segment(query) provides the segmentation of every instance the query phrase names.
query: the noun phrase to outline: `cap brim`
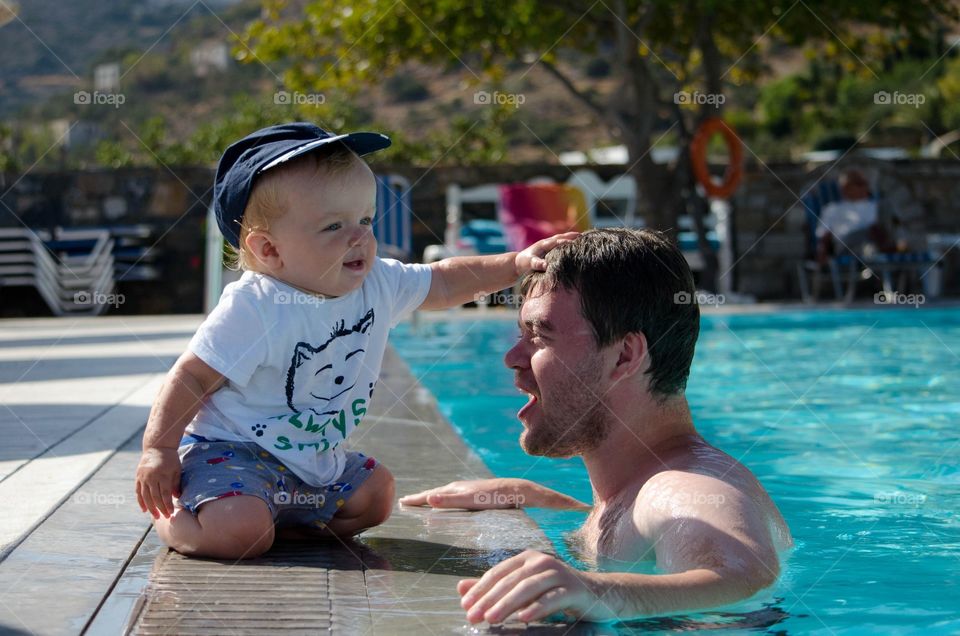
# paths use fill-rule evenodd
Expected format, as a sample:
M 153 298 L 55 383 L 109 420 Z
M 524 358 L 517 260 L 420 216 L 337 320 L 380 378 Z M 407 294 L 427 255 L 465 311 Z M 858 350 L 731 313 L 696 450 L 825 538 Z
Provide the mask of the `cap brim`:
M 257 170 L 258 174 L 291 160 L 296 157 L 313 151 L 325 145 L 339 141 L 344 143 L 349 148 L 360 156 L 386 148 L 391 144 L 389 137 L 378 133 L 366 132 L 355 132 L 311 141 L 287 151 L 273 159 Z

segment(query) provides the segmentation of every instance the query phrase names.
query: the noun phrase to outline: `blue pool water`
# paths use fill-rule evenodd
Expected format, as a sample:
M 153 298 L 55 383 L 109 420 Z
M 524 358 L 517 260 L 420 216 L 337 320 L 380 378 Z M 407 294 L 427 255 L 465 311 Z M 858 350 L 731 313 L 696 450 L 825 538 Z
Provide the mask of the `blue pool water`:
M 749 602 L 710 613 L 635 622 L 620 627 L 624 633 L 673 630 L 736 633 L 960 633 L 960 313 L 958 309 L 891 309 L 870 311 L 815 311 L 704 317 L 687 394 L 697 426 L 707 440 L 740 460 L 756 474 L 779 506 L 796 540 L 779 583 Z M 592 494 L 581 461 L 527 457 L 516 442 L 522 429 L 514 414 L 527 400 L 512 386 L 512 375 L 501 362 L 516 336 L 515 314 L 505 314 L 504 320 L 452 320 L 400 326 L 391 341 L 422 383 L 437 396 L 441 410 L 497 476 L 526 477 L 589 502 Z M 584 514 L 533 510 L 532 514 L 564 557 L 581 566 L 565 548 L 563 537 L 583 520 Z

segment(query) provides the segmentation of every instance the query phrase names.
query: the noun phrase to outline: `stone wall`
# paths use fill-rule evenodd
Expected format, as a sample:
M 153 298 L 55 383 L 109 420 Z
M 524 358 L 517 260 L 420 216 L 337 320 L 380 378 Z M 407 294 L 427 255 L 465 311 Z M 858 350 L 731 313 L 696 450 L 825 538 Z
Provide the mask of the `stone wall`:
M 125 308 L 125 312 L 199 312 L 202 306 L 203 236 L 206 210 L 210 202 L 213 171 L 207 167 L 176 169 L 141 169 L 0 175 L 0 227 L 80 226 L 149 223 L 159 228 L 157 248 L 164 281 L 151 287 L 145 283 L 131 290 L 138 301 Z M 794 164 L 748 165 L 744 181 L 734 198 L 735 260 L 735 289 L 765 299 L 798 299 L 796 264 L 806 253 L 806 219 L 798 198 L 820 178 L 831 179 L 855 163 L 851 159 L 835 167 Z M 916 243 L 929 232 L 960 233 L 956 209 L 960 194 L 960 161 L 918 160 L 883 162 L 858 159 L 856 163 L 875 185 L 884 208 L 896 211 Z M 427 244 L 442 242 L 445 223 L 445 190 L 451 182 L 466 187 L 487 183 L 523 181 L 542 175 L 563 182 L 571 176 L 569 168 L 557 165 L 416 168 L 378 165 L 377 172 L 402 174 L 414 185 L 412 197 L 415 258 L 419 258 Z M 943 260 L 945 295 L 960 295 L 960 246 L 951 250 Z M 466 207 L 464 218 L 493 217 L 493 208 Z M 623 171 L 623 166 L 603 166 L 594 169 L 605 180 Z

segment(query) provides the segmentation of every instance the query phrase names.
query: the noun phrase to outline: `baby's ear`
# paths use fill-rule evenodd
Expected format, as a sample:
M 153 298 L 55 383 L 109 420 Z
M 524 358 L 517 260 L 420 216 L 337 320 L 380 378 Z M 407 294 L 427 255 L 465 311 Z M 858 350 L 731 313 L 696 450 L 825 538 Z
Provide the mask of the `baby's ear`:
M 268 232 L 256 230 L 251 232 L 245 237 L 244 246 L 254 257 L 257 261 L 269 268 L 277 269 L 282 265 L 282 260 L 273 238 Z

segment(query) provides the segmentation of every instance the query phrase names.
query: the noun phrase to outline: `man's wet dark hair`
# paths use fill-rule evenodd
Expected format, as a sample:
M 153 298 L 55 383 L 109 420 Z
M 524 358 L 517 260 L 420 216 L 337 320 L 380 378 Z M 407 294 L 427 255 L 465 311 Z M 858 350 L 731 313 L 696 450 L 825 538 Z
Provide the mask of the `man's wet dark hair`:
M 521 283 L 521 294 L 524 298 L 534 286 L 539 294 L 560 288 L 580 294 L 582 315 L 592 327 L 598 347 L 604 347 L 623 338 L 629 333 L 642 332 L 646 337 L 650 358 L 650 392 L 661 399 L 682 393 L 685 388 L 699 332 L 700 315 L 692 273 L 680 249 L 662 233 L 650 230 L 630 230 L 621 227 L 586 231 L 569 243 L 562 244 L 546 255 L 548 270 L 529 274 Z

